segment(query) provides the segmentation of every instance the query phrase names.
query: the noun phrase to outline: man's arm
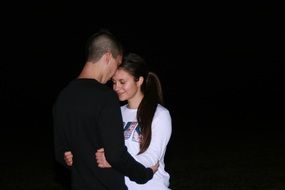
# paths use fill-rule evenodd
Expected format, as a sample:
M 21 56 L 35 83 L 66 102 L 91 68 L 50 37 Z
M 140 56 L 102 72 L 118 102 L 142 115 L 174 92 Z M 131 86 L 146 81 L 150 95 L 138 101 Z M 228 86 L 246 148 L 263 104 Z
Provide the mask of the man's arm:
M 54 136 L 54 146 L 55 158 L 57 162 L 69 169 L 71 168 L 66 164 L 66 163 L 63 157 L 64 153 L 66 150 L 67 145 L 64 133 L 63 131 L 63 127 L 64 125 L 62 121 L 62 118 L 58 115 L 56 107 L 56 104 L 55 104 L 52 110 L 53 118 Z
M 101 135 L 102 147 L 104 147 L 105 153 L 106 158 L 112 167 L 120 172 L 124 175 L 129 177 L 132 180 L 140 184 L 144 184 L 153 177 L 153 172 L 151 168 L 147 168 L 138 162 L 129 154 L 125 145 L 124 146 L 123 123 L 120 109 L 120 105 L 116 95 L 113 91 L 110 95 L 106 95 L 106 101 L 103 109 L 101 113 L 100 118 L 101 119 L 99 124 L 100 130 Z
M 97 163 L 100 168 L 111 168 L 112 166 L 110 165 L 106 159 L 104 151 L 104 148 L 101 148 L 97 150 L 95 156 L 96 154 L 96 159 Z M 66 152 L 65 156 L 64 156 L 65 158 L 65 162 L 66 160 L 67 165 L 71 166 L 72 164 L 72 154 L 69 150 L 69 152 Z M 157 162 L 157 163 L 149 167 L 152 169 L 153 173 L 154 173 L 158 170 L 159 164 L 159 162 Z

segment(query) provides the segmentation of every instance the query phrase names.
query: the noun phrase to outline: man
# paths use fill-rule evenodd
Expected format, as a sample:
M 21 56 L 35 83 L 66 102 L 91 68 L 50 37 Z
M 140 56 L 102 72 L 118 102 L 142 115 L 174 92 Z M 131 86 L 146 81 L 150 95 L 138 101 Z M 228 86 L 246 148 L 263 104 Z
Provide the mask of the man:
M 127 188 L 124 182 L 124 176 L 128 176 L 132 180 L 141 184 L 145 183 L 153 177 L 153 173 L 157 170 L 157 165 L 150 168 L 146 168 L 141 164 L 135 161 L 133 157 L 128 153 L 124 143 L 122 120 L 119 101 L 114 91 L 105 85 L 115 72 L 118 66 L 122 62 L 123 51 L 120 44 L 111 33 L 105 31 L 94 34 L 91 38 L 88 47 L 88 54 L 86 62 L 78 78 L 70 82 L 59 94 L 53 108 L 54 132 L 55 154 L 56 160 L 67 167 L 64 160 L 64 152 L 68 151 L 72 151 L 73 155 L 73 165 L 71 168 L 71 186 L 73 190 L 94 190 L 104 190 L 109 189 L 126 190 Z M 99 168 L 96 163 L 95 154 L 96 150 L 104 146 L 106 158 L 113 168 L 105 169 Z

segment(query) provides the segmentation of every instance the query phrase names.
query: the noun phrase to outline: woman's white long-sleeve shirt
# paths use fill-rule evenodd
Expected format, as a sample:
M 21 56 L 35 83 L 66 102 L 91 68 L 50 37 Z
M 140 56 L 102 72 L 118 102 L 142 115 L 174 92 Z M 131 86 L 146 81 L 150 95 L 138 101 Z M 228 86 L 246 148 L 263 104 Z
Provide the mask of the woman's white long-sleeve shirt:
M 155 112 L 151 127 L 152 131 L 151 140 L 150 145 L 144 153 L 137 155 L 139 151 L 140 128 L 138 125 L 136 116 L 137 112 L 137 109 L 130 109 L 125 105 L 121 107 L 121 109 L 124 125 L 124 130 L 125 144 L 128 148 L 128 152 L 139 162 L 143 164 L 145 167 L 149 167 L 155 165 L 159 160 L 159 166 L 158 171 L 154 174 L 153 178 L 145 184 L 138 184 L 132 181 L 128 177 L 124 177 L 129 190 L 169 190 L 169 182 L 170 176 L 165 170 L 164 156 L 166 151 L 167 145 L 170 139 L 172 131 L 172 124 L 171 117 L 169 112 L 166 108 L 159 104 Z

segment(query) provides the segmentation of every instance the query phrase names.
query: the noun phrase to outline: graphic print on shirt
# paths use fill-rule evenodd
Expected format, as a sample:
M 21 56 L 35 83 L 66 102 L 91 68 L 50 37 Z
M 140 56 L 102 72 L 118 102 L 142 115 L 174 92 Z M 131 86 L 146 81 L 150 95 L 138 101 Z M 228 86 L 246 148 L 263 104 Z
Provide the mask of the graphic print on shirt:
M 139 143 L 141 138 L 141 128 L 138 124 L 138 122 L 127 122 L 124 127 L 124 136 L 125 140 L 128 140 L 132 135 L 132 141 L 137 142 Z

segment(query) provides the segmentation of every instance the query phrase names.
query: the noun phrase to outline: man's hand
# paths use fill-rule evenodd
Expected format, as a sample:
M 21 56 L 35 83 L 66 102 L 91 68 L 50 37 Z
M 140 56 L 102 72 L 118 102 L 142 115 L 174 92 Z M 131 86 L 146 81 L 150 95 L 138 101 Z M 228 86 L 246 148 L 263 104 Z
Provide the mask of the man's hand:
M 95 152 L 96 159 L 98 166 L 98 167 L 103 168 L 111 168 L 111 166 L 107 161 L 105 157 L 104 150 L 104 148 L 100 148 L 102 149 L 98 149 L 96 153 Z
M 64 153 L 64 159 L 66 163 L 68 166 L 72 166 L 73 162 L 73 153 L 72 155 L 71 151 L 68 151 Z

